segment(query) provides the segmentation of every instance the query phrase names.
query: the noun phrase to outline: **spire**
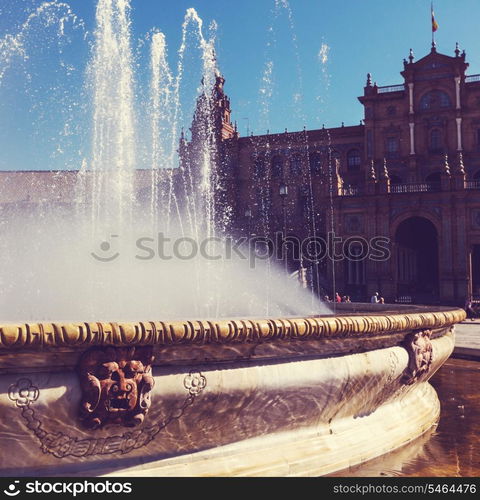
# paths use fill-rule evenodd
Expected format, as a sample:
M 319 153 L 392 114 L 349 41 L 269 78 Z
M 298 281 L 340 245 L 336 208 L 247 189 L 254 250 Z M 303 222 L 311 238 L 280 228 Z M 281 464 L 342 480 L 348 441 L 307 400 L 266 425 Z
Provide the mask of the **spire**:
M 409 53 L 409 58 L 408 58 L 410 63 L 413 63 L 414 59 L 414 55 L 413 50 L 414 49 L 410 48 Z
M 338 158 L 334 158 L 335 172 L 335 173 L 338 177 L 340 174 L 340 160 Z
M 372 195 L 377 193 L 378 187 L 375 168 L 374 161 L 372 158 L 370 161 L 370 168 L 368 169 L 366 181 L 366 193 Z
M 387 167 L 387 162 L 385 157 L 383 160 L 383 169 L 381 175 L 382 179 L 387 180 L 389 180 L 389 175 Z
M 463 155 L 461 151 L 458 151 L 455 173 L 454 171 L 454 188 L 457 190 L 461 190 L 465 189 L 466 185 L 466 175 L 464 166 L 463 161 Z
M 443 172 L 445 175 L 450 176 L 451 174 L 448 158 L 448 154 L 445 154 L 444 161 L 444 165 Z
M 457 43 L 456 41 L 455 56 L 458 58 L 460 54 L 459 45 L 458 41 Z
M 366 87 L 370 87 L 372 86 L 371 73 L 367 73 L 367 76 Z
M 463 160 L 463 155 L 461 151 L 459 151 L 458 154 L 458 161 L 457 170 L 459 174 L 464 175 L 465 175 L 465 170 Z
M 370 168 L 368 178 L 371 181 L 376 181 L 376 176 L 374 164 L 373 158 L 370 163 Z
M 378 185 L 379 189 L 379 193 L 384 194 L 389 193 L 390 191 L 390 185 L 391 187 L 390 179 L 387 167 L 387 162 L 385 157 L 383 160 L 383 168 L 381 169 L 380 176 L 379 184 Z

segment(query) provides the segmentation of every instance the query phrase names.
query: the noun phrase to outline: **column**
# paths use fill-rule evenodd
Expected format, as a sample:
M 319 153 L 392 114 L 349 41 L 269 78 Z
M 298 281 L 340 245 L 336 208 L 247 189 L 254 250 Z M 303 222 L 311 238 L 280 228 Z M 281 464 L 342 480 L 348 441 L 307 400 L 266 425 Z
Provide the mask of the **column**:
M 409 92 L 409 113 L 412 114 L 413 114 L 414 110 L 413 109 L 413 90 L 414 84 L 415 83 L 411 82 L 409 84 L 408 82 Z
M 456 118 L 457 130 L 457 151 L 462 151 L 462 141 L 461 126 L 462 118 Z
M 412 122 L 409 123 L 410 131 L 410 155 L 414 155 L 415 153 L 414 133 L 414 130 L 415 124 Z
M 460 109 L 460 83 L 461 79 L 458 75 L 456 78 L 455 76 L 456 99 L 456 108 L 457 110 Z

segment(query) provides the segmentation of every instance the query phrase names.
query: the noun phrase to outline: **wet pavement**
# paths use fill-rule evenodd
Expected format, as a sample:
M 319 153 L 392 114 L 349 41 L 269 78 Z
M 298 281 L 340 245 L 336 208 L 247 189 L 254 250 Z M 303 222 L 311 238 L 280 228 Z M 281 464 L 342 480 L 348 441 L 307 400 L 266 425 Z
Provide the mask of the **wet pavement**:
M 411 443 L 393 452 L 355 467 L 334 473 L 330 476 L 354 477 L 403 476 L 438 477 L 480 477 L 480 361 L 475 361 L 451 358 L 445 364 L 432 378 L 431 382 L 437 391 L 441 402 L 441 416 L 438 426 Z

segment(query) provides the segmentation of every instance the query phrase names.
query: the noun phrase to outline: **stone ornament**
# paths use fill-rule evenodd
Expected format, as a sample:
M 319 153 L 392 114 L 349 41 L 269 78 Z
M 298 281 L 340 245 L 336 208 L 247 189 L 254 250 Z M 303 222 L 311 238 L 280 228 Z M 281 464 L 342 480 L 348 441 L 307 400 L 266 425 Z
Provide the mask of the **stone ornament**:
M 10 399 L 15 402 L 17 407 L 24 407 L 37 400 L 39 395 L 39 391 L 37 387 L 33 385 L 31 381 L 27 378 L 23 378 L 19 380 L 18 379 L 17 383 L 10 386 L 8 394 Z
M 186 397 L 166 418 L 152 422 L 150 426 L 144 424 L 134 430 L 127 431 L 122 434 L 113 434 L 107 437 L 97 437 L 93 435 L 86 438 L 65 433 L 58 429 L 53 432 L 45 429 L 43 420 L 35 412 L 33 403 L 39 398 L 40 391 L 31 380 L 24 378 L 20 379 L 10 387 L 8 395 L 10 400 L 21 410 L 21 415 L 25 422 L 27 427 L 38 439 L 42 453 L 52 455 L 57 458 L 74 457 L 105 456 L 118 453 L 123 455 L 148 445 L 163 430 L 174 421 L 181 419 L 187 409 L 192 405 L 207 385 L 206 377 L 196 371 L 191 371 L 184 378 L 183 384 L 187 391 Z
M 409 355 L 409 363 L 404 375 L 403 381 L 406 385 L 410 385 L 414 383 L 429 372 L 433 359 L 433 351 L 431 339 L 432 330 L 420 330 L 411 333 L 405 337 L 404 343 Z
M 151 346 L 125 348 L 117 347 L 95 347 L 88 350 L 82 355 L 78 367 L 78 372 L 82 393 L 80 412 L 80 418 L 85 427 L 92 429 L 96 429 L 108 424 L 118 424 L 129 427 L 137 426 L 142 423 L 151 404 L 150 394 L 154 384 L 151 365 L 154 359 Z
M 195 396 L 201 393 L 206 385 L 206 378 L 198 372 L 192 372 L 185 378 L 184 383 L 185 388 L 189 391 L 190 395 Z
M 104 322 L 78 323 L 37 323 L 0 325 L 0 350 L 47 349 L 54 347 L 81 348 L 110 345 L 119 346 L 152 345 L 179 345 L 257 343 L 287 339 L 292 340 L 309 340 L 340 337 L 366 337 L 386 331 L 390 333 L 410 331 L 424 327 L 435 329 L 448 326 L 463 321 L 466 316 L 465 310 L 458 308 L 445 308 L 439 311 L 419 312 L 384 312 L 353 315 L 272 319 L 199 320 L 171 322 L 158 321 L 127 323 Z

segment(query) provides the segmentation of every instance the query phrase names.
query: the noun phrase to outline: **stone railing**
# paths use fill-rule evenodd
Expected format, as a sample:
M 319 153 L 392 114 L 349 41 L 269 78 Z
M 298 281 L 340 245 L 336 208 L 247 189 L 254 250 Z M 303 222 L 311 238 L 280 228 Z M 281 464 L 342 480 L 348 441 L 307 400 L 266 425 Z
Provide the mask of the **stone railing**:
M 378 87 L 378 93 L 387 93 L 394 92 L 403 91 L 406 89 L 405 88 L 404 84 L 400 84 L 398 85 L 388 86 Z
M 385 193 L 399 194 L 408 193 L 437 192 L 441 190 L 441 184 L 438 182 L 424 182 L 422 183 L 413 183 L 391 184 L 389 186 Z M 365 194 L 363 190 L 356 186 L 348 186 L 338 189 L 338 196 L 361 196 Z M 465 187 L 467 189 L 480 189 L 480 180 L 478 181 L 467 181 Z M 370 194 L 375 194 L 378 190 L 376 190 Z
M 394 184 L 390 185 L 390 193 L 404 193 L 427 192 L 434 192 L 440 190 L 440 183 L 431 182 L 427 183 L 418 183 L 398 184 Z
M 480 81 L 480 74 L 476 74 L 474 75 L 470 75 L 465 77 L 465 83 L 478 82 Z
M 347 187 L 340 188 L 340 195 L 343 196 L 359 196 L 361 193 L 358 187 L 354 186 L 345 186 Z
M 466 189 L 480 189 L 480 180 L 469 180 L 471 181 L 466 181 L 465 186 Z

